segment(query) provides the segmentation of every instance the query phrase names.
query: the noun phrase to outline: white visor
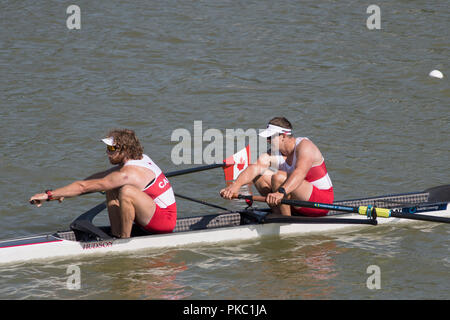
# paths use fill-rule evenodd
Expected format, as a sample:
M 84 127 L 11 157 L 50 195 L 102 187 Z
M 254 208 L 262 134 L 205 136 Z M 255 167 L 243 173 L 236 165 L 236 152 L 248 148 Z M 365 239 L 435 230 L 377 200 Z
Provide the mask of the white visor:
M 105 143 L 105 144 L 109 146 L 113 146 L 115 145 L 114 140 L 114 138 L 113 137 L 109 137 L 101 140 Z
M 291 129 L 283 128 L 275 125 L 269 124 L 268 124 L 267 128 L 263 131 L 259 133 L 259 136 L 267 138 L 272 136 L 276 134 L 282 134 L 291 135 Z

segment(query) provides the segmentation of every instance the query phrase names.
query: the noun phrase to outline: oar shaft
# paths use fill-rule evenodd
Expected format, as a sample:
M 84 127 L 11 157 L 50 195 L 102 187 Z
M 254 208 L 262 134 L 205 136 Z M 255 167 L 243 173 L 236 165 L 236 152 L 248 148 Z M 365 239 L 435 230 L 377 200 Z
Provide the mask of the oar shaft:
M 172 177 L 186 174 L 203 171 L 221 167 L 225 166 L 225 163 L 213 164 L 197 167 L 185 169 L 180 170 L 166 173 L 165 174 L 166 177 Z
M 339 205 L 321 203 L 311 202 L 296 200 L 287 200 L 283 199 L 280 203 L 287 204 L 292 206 L 303 207 L 312 208 L 323 209 L 339 211 L 353 213 L 359 213 L 358 211 L 358 207 L 341 206 Z
M 283 204 L 300 207 L 304 207 L 316 209 L 322 209 L 340 211 L 354 213 L 359 213 L 358 207 L 354 207 L 344 206 L 329 204 L 312 202 L 297 200 L 282 199 L 281 202 Z M 262 196 L 240 196 L 238 197 L 249 199 L 255 201 L 262 202 L 266 202 L 266 198 Z
M 407 219 L 424 221 L 437 222 L 446 223 L 450 223 L 450 218 L 446 217 L 442 217 L 436 216 L 427 215 L 411 213 L 406 213 L 392 212 L 390 216 L 393 217 Z
M 231 211 L 229 209 L 213 204 L 209 203 L 205 201 L 196 199 L 191 197 L 186 196 L 176 193 L 175 192 L 175 196 L 181 198 L 201 204 L 212 207 L 223 210 L 227 211 Z

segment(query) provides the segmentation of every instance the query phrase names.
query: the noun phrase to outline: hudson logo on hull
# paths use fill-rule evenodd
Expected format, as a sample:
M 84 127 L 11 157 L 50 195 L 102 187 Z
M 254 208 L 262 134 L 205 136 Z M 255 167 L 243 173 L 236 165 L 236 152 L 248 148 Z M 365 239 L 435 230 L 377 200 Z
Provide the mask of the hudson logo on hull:
M 83 245 L 83 250 L 92 249 L 96 249 L 103 248 L 112 247 L 113 243 L 112 239 L 111 241 L 92 242 L 82 244 Z

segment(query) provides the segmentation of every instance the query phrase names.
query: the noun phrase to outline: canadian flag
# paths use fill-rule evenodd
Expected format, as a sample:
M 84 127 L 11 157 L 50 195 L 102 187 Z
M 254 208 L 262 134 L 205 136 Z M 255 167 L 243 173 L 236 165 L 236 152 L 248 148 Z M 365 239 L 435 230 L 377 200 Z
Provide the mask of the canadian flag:
M 227 184 L 237 179 L 240 173 L 246 168 L 247 168 L 250 162 L 250 147 L 248 144 L 245 148 L 239 151 L 233 155 L 224 160 L 225 164 L 224 168 L 225 179 Z

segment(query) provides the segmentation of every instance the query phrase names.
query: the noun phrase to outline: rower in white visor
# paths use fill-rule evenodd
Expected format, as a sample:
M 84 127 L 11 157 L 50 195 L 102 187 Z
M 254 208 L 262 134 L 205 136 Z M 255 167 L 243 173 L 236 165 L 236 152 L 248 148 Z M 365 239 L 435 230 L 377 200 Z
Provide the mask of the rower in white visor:
M 259 193 L 266 197 L 266 201 L 271 208 L 273 212 L 288 216 L 292 215 L 323 216 L 327 214 L 328 210 L 297 207 L 281 204 L 282 198 L 324 203 L 333 203 L 334 199 L 333 186 L 326 167 L 324 158 L 320 150 L 312 141 L 305 137 L 293 137 L 292 132 L 292 125 L 285 117 L 276 117 L 269 121 L 266 129 L 262 131 L 259 135 L 266 138 L 271 145 L 271 150 L 259 156 L 257 162 L 249 165 L 238 177 L 233 183 L 219 192 L 223 198 L 230 199 L 237 194 L 242 186 L 250 183 L 254 183 Z

